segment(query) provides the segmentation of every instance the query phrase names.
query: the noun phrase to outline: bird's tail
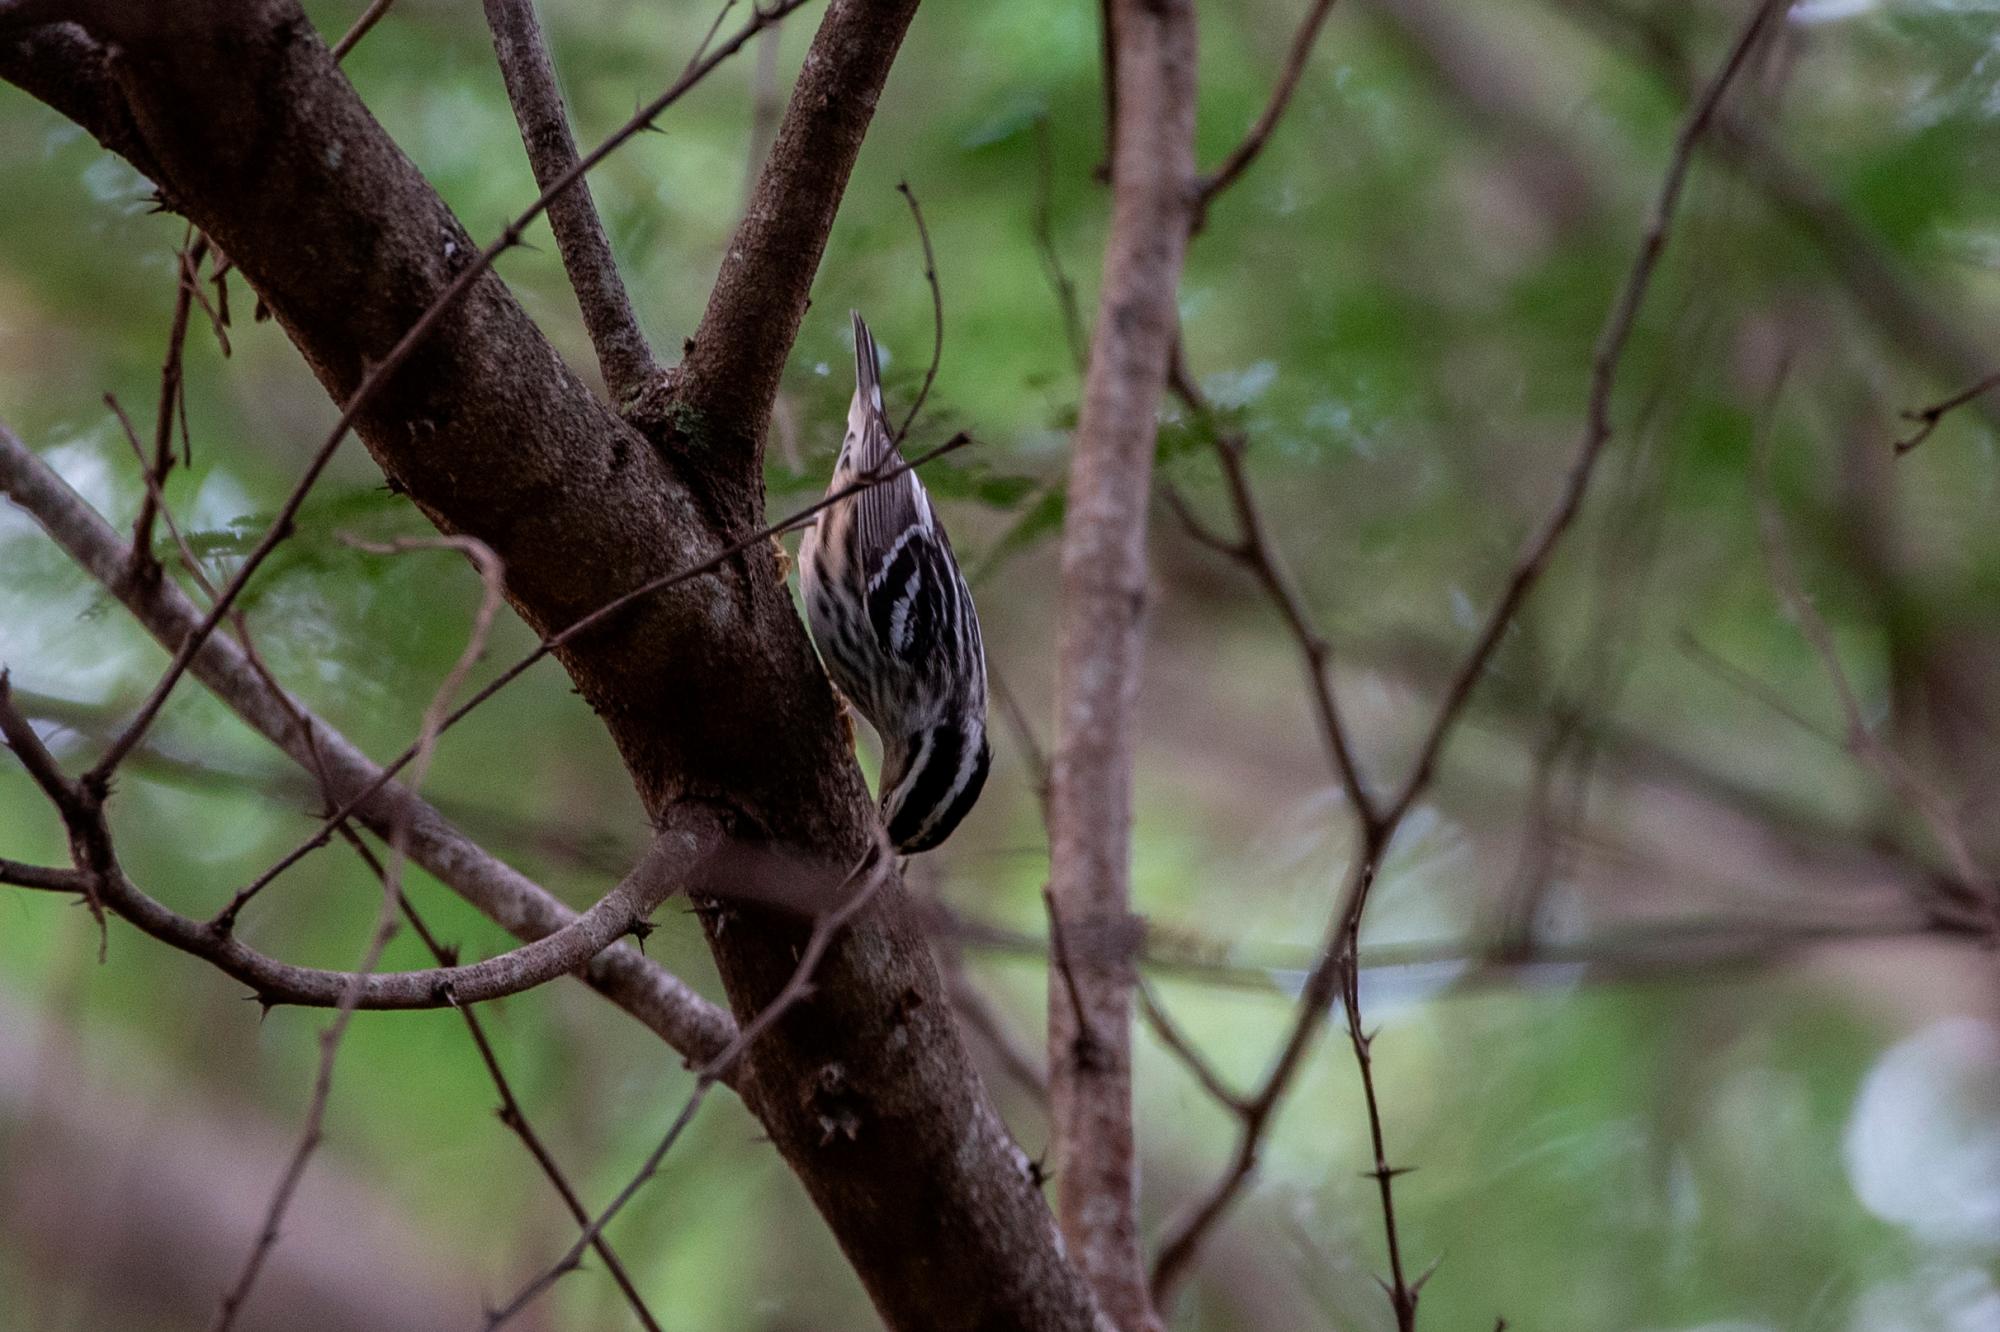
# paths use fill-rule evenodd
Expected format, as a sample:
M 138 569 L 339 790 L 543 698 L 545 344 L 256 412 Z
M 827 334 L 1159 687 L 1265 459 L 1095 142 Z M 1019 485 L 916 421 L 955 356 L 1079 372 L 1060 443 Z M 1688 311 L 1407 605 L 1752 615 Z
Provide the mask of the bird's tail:
M 879 352 L 874 339 L 865 321 L 858 311 L 851 311 L 856 361 L 855 379 L 857 394 L 867 401 L 878 414 L 884 412 L 884 403 L 880 384 L 880 363 Z
M 856 358 L 855 391 L 851 401 L 847 441 L 843 453 L 844 463 L 855 471 L 867 471 L 883 466 L 895 453 L 892 433 L 887 421 L 880 381 L 880 359 L 877 345 L 865 322 L 858 312 L 851 312 Z

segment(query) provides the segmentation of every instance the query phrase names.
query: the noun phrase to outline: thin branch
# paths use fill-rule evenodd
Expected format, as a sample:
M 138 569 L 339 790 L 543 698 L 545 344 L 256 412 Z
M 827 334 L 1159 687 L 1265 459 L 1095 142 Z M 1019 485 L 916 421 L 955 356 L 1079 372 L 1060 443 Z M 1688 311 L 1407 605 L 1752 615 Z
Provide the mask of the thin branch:
M 126 728 L 88 775 L 105 779 L 144 734 L 189 665 L 260 565 L 293 530 L 297 513 L 364 406 L 400 368 L 467 290 L 509 249 L 520 243 L 527 227 L 584 174 L 637 134 L 757 33 L 801 6 L 806 0 L 774 0 L 768 8 L 757 6 L 750 21 L 717 49 L 697 63 L 589 153 L 571 164 L 450 282 L 383 359 L 369 367 L 269 528 L 248 554 L 200 624 L 178 648 L 168 668 Z
M 1447 690 L 1399 794 L 1382 806 L 1355 799 L 1360 844 L 1354 868 L 1330 923 L 1324 948 L 1302 987 L 1286 1041 L 1246 1111 L 1236 1153 L 1222 1175 L 1169 1228 L 1152 1272 L 1153 1299 L 1162 1306 L 1189 1272 L 1201 1245 L 1254 1173 L 1260 1140 L 1273 1110 L 1284 1095 L 1337 992 L 1345 992 L 1358 1063 L 1366 1053 L 1352 980 L 1359 929 L 1382 857 L 1405 818 L 1431 780 L 1438 757 L 1500 641 L 1579 511 L 1594 469 L 1612 435 L 1611 398 L 1623 354 L 1663 251 L 1698 141 L 1710 127 L 1724 96 L 1786 0 L 1762 0 L 1680 129 L 1635 260 L 1610 309 L 1592 359 L 1586 422 L 1576 455 L 1555 506 L 1515 562 L 1503 592 Z M 1401 1332 L 1414 1326 L 1418 1290 L 1402 1278 L 1389 1169 L 1377 1138 L 1377 1170 L 1392 1261 L 1391 1301 Z M 1363 1064 L 1372 1134 L 1380 1134 L 1380 1113 L 1372 1092 L 1372 1071 Z M 1339 765 L 1343 781 L 1358 798 L 1361 787 L 1351 758 Z M 1190 383 L 1183 367 L 1175 386 L 1185 392 Z M 1235 450 L 1222 448 L 1226 477 Z M 1302 644 L 1313 641 L 1295 630 Z
M 1804 590 L 1769 481 L 1770 432 L 1767 425 L 1754 451 L 1753 482 L 1760 538 L 1771 577 L 1785 607 L 1823 667 L 1839 701 L 1845 723 L 1847 748 L 1882 779 L 1921 820 L 1945 853 L 1955 874 L 1978 895 L 2000 930 L 2000 892 L 1971 849 L 1949 801 L 1869 725 L 1854 684 L 1841 661 L 1830 627 Z
M 184 402 L 183 354 L 193 299 L 198 285 L 198 268 L 209 247 L 205 236 L 196 236 L 176 251 L 176 292 L 163 365 L 155 423 L 153 456 L 149 465 L 141 452 L 141 465 L 147 485 L 133 529 L 134 577 L 143 578 L 157 575 L 158 566 L 152 551 L 154 518 L 162 504 L 163 487 L 174 460 L 172 447 L 176 407 Z
M 114 394 L 107 392 L 103 400 L 119 423 L 123 434 L 138 461 L 149 504 L 167 528 L 183 567 L 205 595 L 212 601 L 216 594 L 216 589 L 195 555 L 165 501 L 161 485 L 164 472 L 150 465 L 129 416 Z M 136 530 L 132 550 L 136 562 L 143 550 Z
M 500 1098 L 497 1118 L 519 1139 L 579 1226 L 588 1226 L 590 1218 L 572 1184 L 529 1121 L 500 1064 L 497 1055 L 473 1006 L 453 1003 Z M 649 1332 L 660 1332 L 660 1327 L 610 1243 L 601 1234 L 593 1239 L 592 1246 L 641 1325 Z M 398 893 L 399 904 L 406 920 L 440 966 L 453 966 L 458 961 L 456 948 L 442 944 L 405 893 Z M 343 824 L 342 835 L 379 881 L 388 884 L 388 869 L 352 829 Z
M 1544 974 L 1567 981 L 1578 973 L 1606 980 L 1639 980 L 1697 969 L 1732 968 L 1771 960 L 1812 947 L 1919 938 L 1982 944 L 1990 935 L 1985 914 L 1904 911 L 1865 919 L 1788 920 L 1749 916 L 1691 917 L 1626 929 L 1603 930 L 1576 940 L 1533 939 L 1517 947 L 1504 940 L 1447 939 L 1367 946 L 1360 955 L 1362 972 L 1452 969 L 1459 990 Z M 1308 973 L 1321 953 L 1318 949 L 1258 958 L 1236 958 L 1227 944 L 1186 941 L 1176 944 L 1149 939 L 1133 960 L 1153 976 L 1290 1000 L 1294 989 L 1278 978 Z M 932 924 L 933 932 L 950 936 L 968 948 L 1049 962 L 1053 949 L 1048 938 L 950 914 Z
M 1620 363 L 1663 253 L 1697 145 L 1710 127 L 1726 93 L 1769 25 L 1784 7 L 1783 0 L 1761 0 L 1719 69 L 1680 128 L 1637 255 L 1600 334 L 1592 360 L 1586 426 L 1561 495 L 1543 525 L 1518 558 L 1505 587 L 1424 738 L 1407 782 L 1389 809 L 1391 819 L 1398 819 L 1427 786 L 1440 751 L 1512 619 L 1535 585 L 1555 547 L 1579 512 L 1595 466 L 1612 435 L 1611 402 Z
M 109 838 L 102 816 L 104 789 L 85 781 L 70 781 L 33 727 L 13 702 L 9 672 L 0 666 L 0 735 L 33 781 L 54 804 L 65 827 L 78 877 L 75 885 L 87 903 L 99 932 L 99 959 L 102 963 L 107 949 L 105 909 L 105 879 L 117 869 Z
M 559 253 L 614 404 L 630 402 L 659 372 L 652 350 L 636 318 L 587 182 L 579 181 L 553 201 L 548 210 Z M 546 42 L 531 0 L 484 0 L 485 14 L 508 95 L 537 185 L 545 189 L 576 165 L 577 149 Z
M 90 888 L 89 877 L 72 868 L 44 867 L 0 857 L 0 883 L 33 890 L 69 894 L 84 895 Z
M 1342 968 L 1344 999 L 1350 1043 L 1360 1077 L 1369 1128 L 1374 1164 L 1366 1176 L 1376 1181 L 1391 1277 L 1383 1284 L 1401 1332 L 1414 1328 L 1420 1290 L 1431 1274 L 1428 1270 L 1412 1282 L 1406 1279 L 1392 1183 L 1397 1176 L 1408 1172 L 1411 1167 L 1394 1167 L 1387 1162 L 1382 1114 L 1374 1079 L 1372 1055 L 1372 1036 L 1362 1033 L 1359 997 L 1359 969 L 1356 963 L 1358 918 L 1355 930 L 1351 930 Z
M 1051 785 L 1051 763 L 1045 747 L 1036 734 L 1017 697 L 1000 672 L 989 663 L 989 684 L 995 699 L 999 703 L 1003 719 L 1013 731 L 1046 827 Z
M 1372 826 L 1381 820 L 1357 757 L 1335 693 L 1331 644 L 1315 624 L 1264 519 L 1246 470 L 1247 441 L 1240 431 L 1227 431 L 1186 365 L 1182 343 L 1177 338 L 1170 356 L 1167 381 L 1175 394 L 1201 419 L 1214 441 L 1214 452 L 1225 479 L 1238 534 L 1234 542 L 1216 533 L 1199 520 L 1172 489 L 1168 500 L 1190 532 L 1247 566 L 1280 613 L 1302 659 L 1322 741 L 1338 779 L 1362 822 Z
M 203 960 L 250 987 L 264 1006 L 339 1007 L 348 1002 L 360 1009 L 434 1009 L 456 1003 L 483 1002 L 525 991 L 580 969 L 621 938 L 643 927 L 652 910 L 677 889 L 720 840 L 719 834 L 694 826 L 662 835 L 636 869 L 592 906 L 550 933 L 484 961 L 452 967 L 365 974 L 296 966 L 268 957 L 204 922 L 179 914 L 139 889 L 112 861 L 101 871 L 81 866 L 66 888 L 87 894 L 94 890 L 103 906 L 157 940 Z
M 1225 158 L 1217 168 L 1200 179 L 1197 190 L 1195 231 L 1200 230 L 1213 199 L 1234 184 L 1259 156 L 1289 106 L 1320 31 L 1336 0 L 1312 0 L 1311 6 L 1294 35 L 1287 57 L 1264 108 L 1242 141 Z
M 1911 433 L 1895 442 L 1894 451 L 1898 458 L 1912 451 L 1928 439 L 1947 414 L 1974 401 L 2000 385 L 2000 371 L 1996 371 L 1963 390 L 1920 410 L 1903 412 L 1903 418 L 1918 427 Z
M 1246 1100 L 1226 1083 L 1208 1060 L 1165 1011 L 1151 985 L 1142 978 L 1137 984 L 1139 1011 L 1165 1048 L 1185 1066 L 1204 1090 L 1223 1107 L 1234 1114 L 1241 1115 L 1246 1107 Z
M 534 1278 L 506 1304 L 489 1314 L 485 1332 L 493 1332 L 524 1310 L 563 1276 L 576 1269 L 584 1251 L 657 1171 L 698 1110 L 709 1089 L 725 1075 L 760 1036 L 812 992 L 814 975 L 822 958 L 846 925 L 868 905 L 882 885 L 892 879 L 893 854 L 878 830 L 877 839 L 831 896 L 841 904 L 817 919 L 792 974 L 771 1001 L 743 1027 L 732 1042 L 697 1071 L 695 1086 L 665 1135 L 635 1175 L 558 1262 Z M 862 875 L 868 876 L 857 891 L 848 889 Z
M 616 597 L 545 640 L 479 690 L 444 719 L 440 732 L 451 728 L 549 654 L 638 601 L 717 569 L 745 550 L 804 525 L 825 508 L 917 468 L 974 441 L 962 430 L 944 443 L 911 460 L 901 460 L 879 473 L 869 474 L 774 523 L 762 528 L 696 565 L 664 575 Z M 231 903 L 236 910 L 286 869 L 329 840 L 336 826 L 372 797 L 415 757 L 415 747 L 404 751 L 330 815 L 315 832 L 247 885 Z
M 905 197 L 921 242 L 924 258 L 924 275 L 932 296 L 934 323 L 934 341 L 932 357 L 920 388 L 895 436 L 898 446 L 907 435 L 928 397 L 941 363 L 944 332 L 944 315 L 941 291 L 931 239 L 918 202 L 907 181 L 899 181 L 897 189 Z
M 1084 374 L 1088 359 L 1088 339 L 1083 327 L 1075 285 L 1062 264 L 1053 234 L 1053 155 L 1048 122 L 1046 116 L 1036 119 L 1034 128 L 1037 156 L 1036 184 L 1031 224 L 1036 250 L 1052 292 L 1057 302 L 1073 366 L 1079 375 Z M 1105 0 L 1107 19 L 1109 0 Z
M 1170 478 L 1163 478 L 1159 484 L 1160 496 L 1185 533 L 1198 544 L 1234 562 L 1254 564 L 1253 556 L 1241 539 L 1226 536 L 1199 514 L 1177 484 Z
M 972 980 L 955 948 L 939 950 L 945 954 L 941 968 L 954 1009 L 965 1026 L 983 1039 L 1003 1072 L 1039 1103 L 1046 1103 L 1048 1092 L 1047 1076 L 1035 1054 L 1016 1035 L 994 1003 Z
M 336 63 L 340 62 L 372 29 L 384 16 L 395 0 L 373 0 L 369 5 L 331 49 L 331 56 Z

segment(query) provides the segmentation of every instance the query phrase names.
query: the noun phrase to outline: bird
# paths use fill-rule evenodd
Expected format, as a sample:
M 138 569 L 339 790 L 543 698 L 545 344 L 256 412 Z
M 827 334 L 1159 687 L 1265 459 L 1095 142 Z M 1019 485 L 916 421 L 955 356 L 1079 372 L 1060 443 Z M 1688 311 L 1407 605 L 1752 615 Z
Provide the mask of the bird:
M 978 800 L 992 763 L 987 734 L 987 677 L 982 637 L 974 602 L 930 497 L 914 470 L 905 469 L 890 479 L 836 499 L 819 512 L 802 539 L 798 565 L 809 627 L 832 681 L 879 735 L 884 749 L 878 810 L 890 843 L 904 856 L 936 848 L 950 835 Z M 902 460 L 884 408 L 879 351 L 862 315 L 852 311 L 856 378 L 845 435 L 827 492 L 831 496 L 897 467 Z

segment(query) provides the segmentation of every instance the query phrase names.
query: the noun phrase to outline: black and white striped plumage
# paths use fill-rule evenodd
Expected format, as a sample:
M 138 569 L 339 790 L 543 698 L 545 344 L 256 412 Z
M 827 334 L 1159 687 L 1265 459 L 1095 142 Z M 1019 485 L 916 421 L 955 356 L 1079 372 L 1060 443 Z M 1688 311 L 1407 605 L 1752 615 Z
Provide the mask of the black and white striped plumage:
M 812 633 L 834 682 L 878 732 L 884 747 L 880 809 L 890 840 L 904 854 L 928 850 L 945 840 L 977 800 L 989 770 L 986 672 L 977 613 L 941 522 L 914 470 L 830 505 L 807 530 L 800 549 L 801 581 Z M 898 455 L 882 404 L 877 348 L 862 318 L 855 312 L 856 388 L 829 493 L 897 464 Z

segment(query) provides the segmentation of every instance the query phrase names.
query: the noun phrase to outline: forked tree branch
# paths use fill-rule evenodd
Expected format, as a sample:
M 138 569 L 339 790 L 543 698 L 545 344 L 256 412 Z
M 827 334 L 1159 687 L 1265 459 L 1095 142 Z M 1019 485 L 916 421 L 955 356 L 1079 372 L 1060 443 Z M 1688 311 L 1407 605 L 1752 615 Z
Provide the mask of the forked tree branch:
M 747 207 L 733 237 L 686 357 L 674 373 L 670 407 L 692 466 L 713 466 L 736 478 L 760 476 L 762 446 L 783 368 L 798 332 L 827 237 L 898 48 L 917 7 L 917 0 L 833 0 L 816 35 Z
M 695 1085 L 664 1137 L 631 1180 L 554 1265 L 537 1275 L 515 1297 L 488 1316 L 486 1330 L 493 1332 L 514 1318 L 564 1275 L 576 1269 L 585 1250 L 647 1182 L 658 1173 L 665 1158 L 695 1116 L 711 1087 L 727 1080 L 752 1045 L 812 993 L 815 976 L 833 942 L 893 879 L 891 850 L 880 836 L 858 864 L 828 896 L 836 905 L 816 920 L 784 985 L 760 1012 L 749 1019 L 729 1045 L 697 1069 Z
M 1194 230 L 1200 230 L 1212 200 L 1235 183 L 1260 155 L 1289 106 L 1319 34 L 1336 0 L 1310 0 L 1309 10 L 1295 32 L 1285 60 L 1266 105 L 1245 136 L 1214 170 L 1199 179 Z
M 401 784 L 380 781 L 382 772 L 349 739 L 268 682 L 238 643 L 218 635 L 196 657 L 191 671 L 225 706 L 327 786 L 328 797 L 342 800 L 371 785 L 375 793 L 354 803 L 353 816 L 385 838 L 398 823 L 408 828 L 407 852 L 418 864 L 520 940 L 531 941 L 559 932 L 578 920 L 577 912 L 481 848 Z M 164 647 L 180 642 L 201 620 L 201 612 L 169 579 L 137 584 L 125 577 L 130 550 L 114 530 L 15 436 L 0 423 L 0 491 L 30 515 L 75 562 L 121 602 Z M 583 977 L 690 1059 L 705 1059 L 733 1036 L 733 1020 L 629 944 L 616 944 L 592 958 Z M 204 923 L 159 918 L 162 927 L 207 945 Z M 9 876 L 9 882 L 81 892 L 79 880 L 34 884 Z M 275 983 L 279 973 L 259 966 L 263 980 Z M 324 994 L 329 987 L 316 980 L 312 992 Z
M 572 1184 L 532 1124 L 514 1092 L 474 1006 L 454 1005 L 464 1021 L 469 1036 L 499 1098 L 498 1119 L 518 1138 L 578 1225 L 587 1227 L 591 1219 Z M 591 1241 L 591 1249 L 604 1262 L 606 1270 L 645 1332 L 661 1332 L 661 1327 L 637 1289 L 624 1264 L 606 1238 L 600 1233 Z M 457 964 L 456 948 L 443 944 L 406 895 L 398 892 L 399 903 L 406 920 L 442 968 Z M 388 869 L 353 830 L 343 827 L 343 836 L 378 880 L 388 883 Z
M 1356 798 L 1358 842 L 1355 865 L 1333 915 L 1321 954 L 1305 981 L 1286 1039 L 1257 1091 L 1246 1099 L 1236 1153 L 1215 1184 L 1171 1223 L 1152 1272 L 1153 1298 L 1163 1305 L 1188 1273 L 1203 1243 L 1251 1179 L 1269 1124 L 1337 994 L 1346 1000 L 1352 1044 L 1364 1081 L 1385 1228 L 1392 1261 L 1392 1279 L 1385 1282 L 1400 1329 L 1413 1328 L 1422 1278 L 1404 1279 L 1391 1188 L 1398 1168 L 1387 1164 L 1368 1048 L 1360 1022 L 1355 974 L 1360 926 L 1382 860 L 1404 820 L 1431 782 L 1438 759 L 1505 633 L 1581 509 L 1594 470 L 1613 434 L 1612 399 L 1622 358 L 1666 244 L 1697 143 L 1710 129 L 1722 100 L 1786 0 L 1761 0 L 1680 128 L 1634 261 L 1609 310 L 1591 361 L 1585 425 L 1558 501 L 1517 557 L 1499 597 L 1450 683 L 1418 747 L 1410 773 L 1393 798 L 1378 805 Z M 1317 695 L 1327 699 L 1310 628 L 1292 615 L 1281 581 L 1265 579 L 1302 646 Z M 1255 510 L 1246 487 L 1232 486 L 1232 498 L 1239 507 L 1240 551 L 1255 552 Z M 1335 748 L 1337 770 L 1353 795 L 1359 792 L 1352 760 L 1342 763 Z M 1228 473 L 1228 448 L 1218 436 Z
M 751 464 L 825 235 L 915 0 L 832 0 L 684 376 L 691 398 L 622 420 L 573 375 L 490 271 L 473 283 L 354 423 L 382 470 L 444 531 L 479 537 L 506 563 L 510 600 L 545 641 L 622 592 L 725 550 L 756 523 L 762 488 Z M 192 0 L 172 7 L 90 5 L 131 28 L 114 69 L 101 44 L 0 42 L 0 75 L 29 83 L 133 151 L 169 201 L 228 253 L 338 402 L 345 403 L 477 256 L 458 222 L 360 103 L 291 0 Z M 808 1191 L 889 1325 L 938 1332 L 999 1326 L 1087 1330 L 1097 1319 L 1087 1287 L 1068 1264 L 1030 1172 L 971 1070 L 926 944 L 893 881 L 877 905 L 827 948 L 813 996 L 759 1040 L 743 1073 L 747 1101 Z M 682 802 L 715 801 L 736 837 L 849 865 L 873 837 L 874 807 L 837 725 L 833 701 L 767 541 L 665 595 L 638 602 L 564 647 L 560 659 L 615 741 L 650 817 L 664 822 Z M 738 1013 L 753 1018 L 787 982 L 809 930 L 798 919 L 735 907 L 705 918 L 720 973 Z M 853 1129 L 830 1148 L 828 1122 Z
M 70 892 L 92 899 L 157 940 L 203 960 L 250 987 L 262 1004 L 377 1010 L 431 1009 L 486 1001 L 520 993 L 579 970 L 618 939 L 643 927 L 653 908 L 682 886 L 720 842 L 718 829 L 668 829 L 633 873 L 563 928 L 484 962 L 400 972 L 344 971 L 295 966 L 267 956 L 193 918 L 181 915 L 138 888 L 113 860 L 100 869 L 81 864 L 66 875 L 32 868 L 15 886 Z M 73 783 L 56 785 L 33 773 L 47 796 L 61 808 Z M 27 725 L 0 692 L 0 716 Z M 93 833 L 109 844 L 100 809 L 94 812 Z

